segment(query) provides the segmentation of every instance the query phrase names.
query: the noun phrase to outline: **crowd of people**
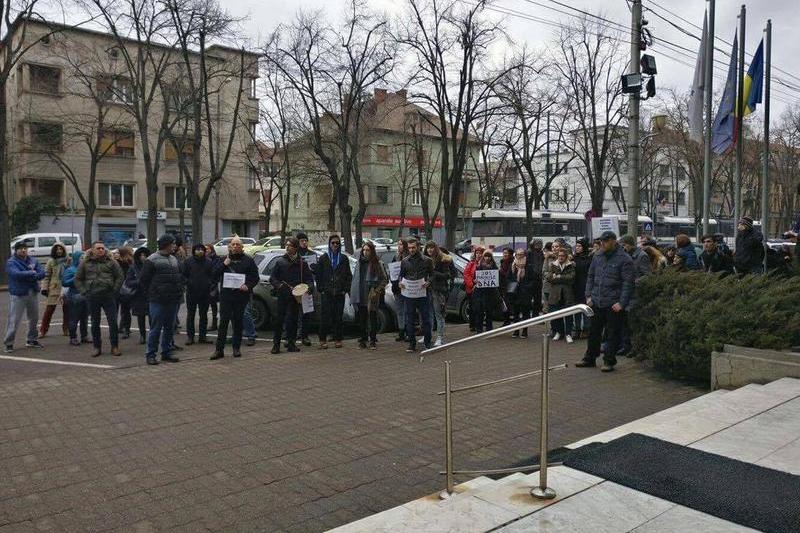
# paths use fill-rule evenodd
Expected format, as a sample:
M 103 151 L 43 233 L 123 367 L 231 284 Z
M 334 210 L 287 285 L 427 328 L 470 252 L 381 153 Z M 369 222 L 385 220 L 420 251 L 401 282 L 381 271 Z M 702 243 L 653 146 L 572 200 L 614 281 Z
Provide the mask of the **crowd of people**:
M 8 265 L 10 304 L 4 351 L 13 352 L 16 333 L 26 315 L 28 320 L 26 347 L 41 348 L 39 338 L 47 336 L 56 307 L 63 307 L 62 331 L 73 347 L 92 342 L 94 358 L 103 354 L 102 315 L 106 317 L 111 356 L 120 356 L 119 338 L 130 338 L 134 315 L 148 365 L 179 362 L 175 352 L 184 349 L 175 342 L 181 305 L 186 303 L 186 344 L 215 344 L 211 360 L 223 359 L 229 334 L 233 357 L 240 357 L 242 341 L 252 346 L 256 336 L 251 309 L 253 288 L 260 282 L 255 260 L 244 253 L 240 238 L 230 239 L 227 257 L 219 258 L 211 245 L 195 244 L 189 254 L 181 240 L 167 233 L 158 239 L 156 251 L 123 247 L 110 254 L 102 241 L 94 242 L 88 251 L 69 254 L 63 244 L 55 243 L 45 267 L 29 255 L 24 240 L 16 244 Z M 552 340 L 570 343 L 587 335 L 588 347 L 579 367 L 595 366 L 597 358 L 603 353 L 603 371 L 613 371 L 617 356 L 628 354 L 632 348 L 626 314 L 634 306 L 635 285 L 642 277 L 669 269 L 681 271 L 702 270 L 720 275 L 761 273 L 765 251 L 761 236 L 747 216 L 739 221 L 735 255 L 729 250 L 722 235 L 705 235 L 698 255 L 688 235 L 677 235 L 674 245 L 662 251 L 653 238 L 622 236 L 606 231 L 592 242 L 582 237 L 571 248 L 563 238 L 546 243 L 534 238 L 527 249 L 505 249 L 498 265 L 492 252 L 477 245 L 463 272 L 464 287 L 470 302 L 469 329 L 478 333 L 490 330 L 500 314 L 505 325 L 584 302 L 595 310 L 591 320 L 581 314 L 552 321 Z M 307 235 L 300 233 L 285 240 L 285 251 L 271 271 L 270 282 L 277 310 L 273 315 L 273 354 L 299 351 L 298 343 L 309 347 L 314 292 L 319 293 L 319 348 L 342 348 L 345 297 L 349 295 L 359 329 L 358 348 L 377 349 L 378 315 L 387 288 L 393 292 L 399 329 L 396 341 L 408 343 L 407 352 L 416 352 L 419 332 L 425 348 L 445 344 L 446 304 L 458 273 L 452 257 L 431 240 L 423 244 L 415 238 L 401 239 L 391 265 L 383 264 L 372 242 L 366 241 L 357 254 L 356 267 L 352 270 L 338 234 L 329 236 L 327 250 L 319 256 L 310 248 Z M 45 310 L 38 328 L 39 294 L 45 298 Z M 528 338 L 527 327 L 514 330 L 513 338 Z M 210 331 L 217 331 L 215 342 L 208 339 Z

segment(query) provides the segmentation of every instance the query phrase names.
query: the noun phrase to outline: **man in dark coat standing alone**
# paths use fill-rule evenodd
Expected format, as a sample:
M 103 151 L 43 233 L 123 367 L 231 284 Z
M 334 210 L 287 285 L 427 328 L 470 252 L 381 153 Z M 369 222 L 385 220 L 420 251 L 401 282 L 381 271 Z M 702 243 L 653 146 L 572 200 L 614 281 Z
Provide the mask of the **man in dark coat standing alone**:
M 139 290 L 147 291 L 149 307 L 150 324 L 151 328 L 148 335 L 146 356 L 147 364 L 152 365 L 158 364 L 156 357 L 160 339 L 162 361 L 172 363 L 180 362 L 178 358 L 172 355 L 172 349 L 174 336 L 176 313 L 181 300 L 183 289 L 183 277 L 180 272 L 178 259 L 174 256 L 175 244 L 175 237 L 166 233 L 157 239 L 158 251 L 150 255 L 144 262 L 139 280 Z
M 187 258 L 180 266 L 181 272 L 185 279 L 187 289 L 186 298 L 187 320 L 186 324 L 187 340 L 186 345 L 194 345 L 195 331 L 195 315 L 199 310 L 199 343 L 204 344 L 212 343 L 207 338 L 207 317 L 211 294 L 215 284 L 213 273 L 213 262 L 206 255 L 205 246 L 201 243 L 193 245 L 191 257 Z

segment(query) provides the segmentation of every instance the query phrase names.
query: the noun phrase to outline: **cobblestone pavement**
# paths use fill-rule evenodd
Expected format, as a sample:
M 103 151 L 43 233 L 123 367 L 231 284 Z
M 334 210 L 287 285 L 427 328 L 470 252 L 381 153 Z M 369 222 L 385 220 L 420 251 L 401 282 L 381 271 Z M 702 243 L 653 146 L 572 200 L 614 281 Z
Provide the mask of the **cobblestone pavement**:
M 45 350 L 19 349 L 11 356 L 110 365 L 112 370 L 0 359 L 0 532 L 52 531 L 322 531 L 441 489 L 443 454 L 443 399 L 435 394 L 443 388 L 443 359 L 451 360 L 455 387 L 534 370 L 540 366 L 540 329 L 528 340 L 503 338 L 427 358 L 422 364 L 389 335 L 381 335 L 378 351 L 359 350 L 352 340 L 341 350 L 306 348 L 300 354 L 269 355 L 270 342 L 260 341 L 239 360 L 208 361 L 211 346 L 195 346 L 180 353 L 181 364 L 145 367 L 143 351 L 132 339 L 123 343 L 124 356 L 89 358 L 90 346 L 70 348 L 64 336 L 45 337 Z M 596 369 L 576 369 L 554 372 L 551 379 L 551 447 L 557 447 L 698 396 L 704 390 L 663 379 L 634 362 L 625 359 L 614 374 L 602 374 Z M 538 437 L 538 383 L 534 378 L 458 395 L 454 397 L 456 467 L 461 468 L 503 467 L 535 455 Z M 553 364 L 576 361 L 585 347 L 585 340 L 571 345 L 553 343 Z M 450 338 L 465 335 L 465 325 L 452 325 Z M 5 324 L 6 295 L 2 295 L 0 320 Z

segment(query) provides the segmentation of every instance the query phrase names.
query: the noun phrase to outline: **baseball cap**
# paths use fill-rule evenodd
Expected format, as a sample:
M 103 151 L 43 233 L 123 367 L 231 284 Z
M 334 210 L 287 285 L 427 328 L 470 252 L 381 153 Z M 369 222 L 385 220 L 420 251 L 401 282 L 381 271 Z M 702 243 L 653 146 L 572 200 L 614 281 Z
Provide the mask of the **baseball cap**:
M 617 239 L 617 235 L 612 231 L 605 231 L 600 235 L 599 239 L 602 241 L 610 240 L 612 239 L 616 240 Z

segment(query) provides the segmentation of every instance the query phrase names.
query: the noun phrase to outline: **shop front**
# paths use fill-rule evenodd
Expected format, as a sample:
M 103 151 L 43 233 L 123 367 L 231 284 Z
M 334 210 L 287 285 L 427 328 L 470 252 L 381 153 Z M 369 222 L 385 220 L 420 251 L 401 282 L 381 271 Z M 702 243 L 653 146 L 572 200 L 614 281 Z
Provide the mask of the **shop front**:
M 363 222 L 363 236 L 372 238 L 385 237 L 396 239 L 400 237 L 400 229 L 402 229 L 403 236 L 415 236 L 426 241 L 429 236 L 424 235 L 424 219 L 420 216 L 408 216 L 404 218 L 396 216 L 369 215 L 364 217 Z M 442 228 L 442 222 L 441 218 L 436 218 L 433 224 L 433 228 Z

